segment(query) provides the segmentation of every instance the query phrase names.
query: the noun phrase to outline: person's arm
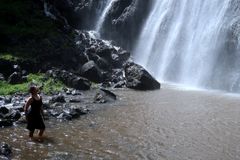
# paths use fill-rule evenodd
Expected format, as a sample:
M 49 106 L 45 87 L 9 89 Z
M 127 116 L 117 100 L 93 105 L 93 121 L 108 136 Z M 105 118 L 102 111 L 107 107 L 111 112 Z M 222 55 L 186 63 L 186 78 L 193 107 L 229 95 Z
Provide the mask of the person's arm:
M 42 104 L 42 105 L 40 109 L 40 112 L 44 120 L 45 117 L 44 116 L 43 103 Z M 42 97 L 40 97 L 40 98 L 42 102 Z
M 32 101 L 32 97 L 29 97 L 25 105 L 24 110 L 25 114 L 27 112 L 29 107 L 31 104 L 33 100 Z

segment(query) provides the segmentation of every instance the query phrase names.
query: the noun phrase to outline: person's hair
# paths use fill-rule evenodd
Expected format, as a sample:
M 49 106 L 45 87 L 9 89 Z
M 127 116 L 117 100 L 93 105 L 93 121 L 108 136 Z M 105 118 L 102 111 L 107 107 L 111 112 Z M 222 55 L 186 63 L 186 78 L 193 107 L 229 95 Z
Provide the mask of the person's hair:
M 31 93 L 31 94 L 35 91 L 33 90 L 37 90 L 37 87 L 35 86 L 30 86 L 29 89 L 29 93 Z

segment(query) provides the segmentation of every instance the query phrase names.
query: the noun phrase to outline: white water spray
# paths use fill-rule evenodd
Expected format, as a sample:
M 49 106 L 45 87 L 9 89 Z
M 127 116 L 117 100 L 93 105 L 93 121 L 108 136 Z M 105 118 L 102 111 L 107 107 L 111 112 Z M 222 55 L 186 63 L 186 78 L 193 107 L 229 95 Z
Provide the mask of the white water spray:
M 237 76 L 240 70 L 235 68 L 239 62 L 240 56 L 233 53 L 228 53 L 229 41 L 231 41 L 231 36 L 229 39 L 229 33 L 231 33 L 231 22 L 235 21 L 239 16 L 239 10 L 233 11 L 229 8 L 236 4 L 240 6 L 239 2 L 234 4 L 234 0 L 156 0 L 153 4 L 151 12 L 143 28 L 137 44 L 133 53 L 135 61 L 148 69 L 158 80 L 165 81 L 169 81 L 197 87 L 207 87 L 221 89 L 231 90 L 232 82 L 223 76 L 229 76 L 230 79 Z M 237 57 L 231 59 L 230 54 L 231 54 Z M 228 14 L 229 10 L 233 13 Z
M 96 32 L 99 33 L 102 27 L 104 22 L 105 22 L 106 17 L 113 4 L 115 0 L 107 0 L 105 7 L 96 24 L 95 29 Z

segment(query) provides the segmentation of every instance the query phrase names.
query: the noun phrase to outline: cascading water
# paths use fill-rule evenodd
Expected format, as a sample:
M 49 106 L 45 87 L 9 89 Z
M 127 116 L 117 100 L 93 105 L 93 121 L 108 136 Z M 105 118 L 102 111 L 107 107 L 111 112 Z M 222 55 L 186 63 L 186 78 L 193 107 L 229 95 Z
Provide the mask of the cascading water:
M 148 69 L 158 80 L 184 84 L 189 86 L 209 88 L 220 89 L 231 91 L 239 90 L 240 74 L 240 56 L 238 53 L 239 49 L 237 47 L 238 40 L 233 36 L 233 27 L 236 22 L 239 22 L 239 10 L 240 4 L 239 0 L 155 0 L 153 4 L 151 12 L 143 28 L 137 44 L 133 52 L 135 61 Z
M 100 16 L 97 22 L 95 28 L 95 30 L 98 34 L 100 32 L 102 27 L 107 15 L 113 4 L 115 0 L 107 0 L 105 6 L 105 7 Z

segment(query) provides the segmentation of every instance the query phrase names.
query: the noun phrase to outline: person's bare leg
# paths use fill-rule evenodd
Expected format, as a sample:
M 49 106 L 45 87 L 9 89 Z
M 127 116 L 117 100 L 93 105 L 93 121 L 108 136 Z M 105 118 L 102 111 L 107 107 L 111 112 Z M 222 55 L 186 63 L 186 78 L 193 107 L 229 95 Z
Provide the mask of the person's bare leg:
M 41 141 L 42 143 L 43 139 L 42 137 L 45 130 L 44 129 L 40 129 L 39 134 L 39 141 Z
M 42 136 L 45 130 L 44 129 L 40 129 L 39 133 L 39 137 L 43 137 Z
M 29 137 L 32 141 L 33 138 L 34 130 L 30 130 L 29 133 Z

